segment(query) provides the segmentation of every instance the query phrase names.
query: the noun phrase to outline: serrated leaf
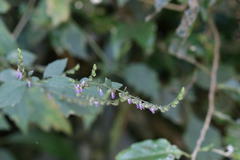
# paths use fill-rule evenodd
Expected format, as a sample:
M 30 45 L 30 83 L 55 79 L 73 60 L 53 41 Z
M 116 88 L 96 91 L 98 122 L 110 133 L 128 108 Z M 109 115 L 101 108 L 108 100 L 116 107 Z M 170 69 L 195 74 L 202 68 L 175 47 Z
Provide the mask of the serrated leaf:
M 70 0 L 50 0 L 46 1 L 47 8 L 47 12 L 48 16 L 52 19 L 52 22 L 53 26 L 56 26 L 62 23 L 67 21 L 69 19 L 70 15 Z
M 46 89 L 50 92 L 54 94 L 67 96 L 68 97 L 76 98 L 76 93 L 75 95 L 74 87 L 73 83 L 72 83 L 70 78 L 63 76 L 54 76 L 50 78 L 43 84 Z
M 13 37 L 12 36 L 9 32 L 2 20 L 0 17 L 0 34 L 1 32 L 0 41 L 0 55 L 5 55 L 9 52 L 15 49 L 17 49 L 17 44 Z
M 45 70 L 44 73 L 44 78 L 52 77 L 53 76 L 57 76 L 62 74 L 67 64 L 67 59 L 60 59 L 62 60 L 57 60 L 49 64 L 48 65 Z
M 32 123 L 36 124 L 41 128 L 44 130 L 48 131 L 52 128 L 56 130 L 66 132 L 64 133 L 69 133 L 71 132 L 71 128 L 67 120 L 65 119 L 63 114 L 62 114 L 58 105 L 54 100 L 54 99 L 48 97 L 41 88 L 37 88 L 33 87 L 32 88 L 28 88 L 28 89 L 22 100 L 19 104 L 14 107 L 8 107 L 4 108 L 4 112 L 12 119 L 14 120 L 17 125 L 23 132 L 27 132 L 29 124 Z
M 144 64 L 140 63 L 135 63 L 137 64 L 131 64 L 128 66 L 126 68 L 123 73 L 123 77 L 127 82 L 130 86 L 134 87 L 135 90 L 144 94 L 151 97 L 152 99 L 157 98 L 158 98 L 159 94 L 160 85 L 156 72 Z
M 70 115 L 75 115 L 81 117 L 86 115 L 86 116 L 94 114 L 96 114 L 97 111 L 98 113 L 101 107 L 86 106 L 82 106 L 80 105 L 74 104 L 67 102 L 59 100 L 56 102 L 58 103 L 60 107 L 62 112 L 63 112 L 66 117 L 68 117 Z
M 172 160 L 181 158 L 182 152 L 177 146 L 173 145 L 170 144 L 167 140 L 163 139 L 159 139 L 157 140 L 148 140 L 131 145 L 131 147 L 122 151 L 117 155 L 116 160 Z
M 20 102 L 26 90 L 26 82 L 14 80 L 13 81 L 9 81 L 0 86 L 0 108 L 10 106 L 14 106 Z

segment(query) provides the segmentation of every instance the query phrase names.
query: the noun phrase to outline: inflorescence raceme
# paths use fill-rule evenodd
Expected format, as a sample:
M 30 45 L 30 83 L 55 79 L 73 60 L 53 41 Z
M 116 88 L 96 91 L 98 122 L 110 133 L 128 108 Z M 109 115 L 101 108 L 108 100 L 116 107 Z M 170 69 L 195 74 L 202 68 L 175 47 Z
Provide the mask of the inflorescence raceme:
M 90 77 L 80 83 L 74 85 L 76 93 L 79 97 L 79 87 L 81 91 L 80 93 L 84 92 L 84 88 L 90 86 L 96 86 L 98 89 L 98 93 L 101 98 L 105 95 L 109 96 L 108 100 L 103 101 L 100 99 L 94 98 L 92 97 L 88 99 L 91 101 L 89 101 L 91 105 L 99 106 L 102 105 L 118 105 L 120 100 L 120 102 L 125 102 L 125 101 L 129 104 L 133 104 L 135 105 L 137 109 L 142 110 L 147 109 L 153 114 L 158 111 L 164 112 L 169 110 L 170 108 L 175 107 L 177 106 L 179 102 L 183 99 L 185 92 L 184 86 L 180 92 L 177 96 L 172 102 L 167 105 L 161 106 L 163 105 L 156 105 L 143 100 L 137 97 L 130 95 L 127 91 L 119 89 L 114 89 L 110 87 L 104 83 L 100 83 L 93 81 L 93 79 L 96 75 L 96 70 L 97 68 L 95 64 L 94 66 L 91 73 L 92 73 Z M 104 90 L 106 90 L 105 94 Z
M 84 78 L 80 81 L 75 80 L 68 77 L 67 77 L 71 83 L 72 81 L 74 91 L 76 95 L 76 97 L 75 98 L 66 96 L 67 95 L 62 95 L 48 90 L 50 95 L 52 94 L 59 97 L 62 100 L 71 103 L 88 106 L 97 106 L 95 107 L 106 105 L 117 105 L 121 102 L 127 102 L 128 104 L 132 104 L 136 106 L 137 109 L 142 110 L 146 109 L 150 111 L 150 112 L 154 114 L 158 111 L 163 112 L 167 111 L 171 108 L 172 108 L 176 107 L 183 98 L 185 93 L 185 91 L 184 86 L 181 90 L 175 99 L 170 103 L 166 105 L 156 105 L 129 94 L 126 90 L 127 89 L 121 90 L 119 85 L 119 87 L 113 87 L 110 85 L 106 85 L 110 83 L 112 84 L 112 82 L 106 78 L 104 83 L 99 83 L 98 81 L 94 79 L 96 75 L 97 66 L 94 64 L 92 69 L 91 74 L 88 78 Z M 24 69 L 23 62 L 23 57 L 21 53 L 21 50 L 19 50 L 18 59 L 18 68 L 16 72 L 16 78 L 19 80 L 26 80 L 28 88 L 34 86 L 30 80 L 31 78 L 27 77 Z M 85 89 L 86 90 L 91 87 L 95 87 L 97 92 L 98 96 L 90 96 L 86 94 L 85 93 Z

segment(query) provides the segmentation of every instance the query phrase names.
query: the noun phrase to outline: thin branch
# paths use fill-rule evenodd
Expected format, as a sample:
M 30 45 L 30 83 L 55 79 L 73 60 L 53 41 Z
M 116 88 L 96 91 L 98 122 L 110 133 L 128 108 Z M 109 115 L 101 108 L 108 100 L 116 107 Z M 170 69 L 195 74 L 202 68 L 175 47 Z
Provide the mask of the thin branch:
M 17 39 L 26 25 L 30 18 L 32 14 L 33 8 L 36 1 L 37 0 L 29 0 L 27 9 L 23 15 L 15 28 L 13 32 L 13 36 L 16 40 Z
M 164 8 L 175 11 L 182 12 L 183 11 L 187 8 L 187 4 L 180 4 L 168 3 Z M 142 1 L 142 2 L 150 5 L 154 5 L 154 1 L 148 0 L 139 0 Z
M 164 7 L 163 8 L 170 10 L 179 12 L 183 12 L 187 7 L 189 5 L 185 4 L 179 4 L 169 3 Z M 152 13 L 145 18 L 146 21 L 149 21 L 155 17 L 162 9 L 158 9 L 160 10 L 157 10 Z M 142 1 L 144 3 L 151 5 L 151 6 L 154 5 L 154 1 L 152 0 L 139 0 Z
M 89 36 L 87 36 L 87 40 L 89 43 L 89 45 L 93 50 L 98 57 L 106 64 L 108 64 L 108 61 L 106 56 L 104 52 L 94 39 Z
M 210 73 L 207 67 L 206 67 L 200 63 L 198 62 L 194 59 L 190 57 L 186 56 L 182 54 L 178 54 L 170 53 L 169 54 L 174 56 L 179 59 L 183 60 L 195 66 L 201 70 L 209 75 L 210 75 Z
M 211 121 L 215 108 L 215 95 L 217 84 L 217 73 L 219 65 L 220 54 L 220 50 L 221 42 L 219 33 L 212 18 L 209 18 L 209 26 L 213 33 L 214 41 L 215 42 L 214 47 L 213 63 L 212 67 L 211 74 L 210 88 L 208 96 L 209 101 L 208 110 L 203 127 L 201 130 L 200 135 L 196 143 L 196 145 L 192 154 L 192 156 L 191 160 L 196 160 L 197 155 L 204 140 L 207 132 L 209 128 Z
M 190 91 L 197 79 L 197 75 L 195 70 L 191 78 L 190 82 L 188 82 L 188 85 L 184 88 L 186 88 L 185 91 L 185 95 L 187 95 L 189 91 Z
M 212 152 L 216 153 L 225 157 L 230 158 L 232 157 L 232 152 L 227 152 L 229 151 L 226 152 L 222 150 L 218 149 L 212 149 Z
M 170 3 L 164 8 L 175 11 L 182 12 L 187 8 L 187 5 L 185 4 L 179 5 L 172 3 Z
M 191 64 L 197 68 L 201 70 L 208 75 L 210 75 L 210 72 L 208 68 L 194 59 L 194 58 L 188 56 L 184 54 L 181 54 L 177 52 L 178 53 L 169 52 L 165 52 L 173 56 L 186 62 Z M 159 45 L 158 45 L 161 50 L 167 50 L 165 46 L 163 45 L 161 44 L 163 43 L 159 43 Z

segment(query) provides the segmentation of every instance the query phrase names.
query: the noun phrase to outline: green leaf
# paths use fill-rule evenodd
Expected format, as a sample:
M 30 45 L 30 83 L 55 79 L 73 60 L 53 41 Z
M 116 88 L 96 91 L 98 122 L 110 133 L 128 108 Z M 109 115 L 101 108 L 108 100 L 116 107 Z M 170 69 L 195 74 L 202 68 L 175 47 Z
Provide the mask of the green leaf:
M 0 72 L 0 81 L 5 82 L 6 82 L 14 80 L 15 82 L 16 78 L 16 70 L 11 69 L 7 69 Z
M 48 131 L 52 128 L 56 130 L 65 132 L 66 133 L 71 133 L 71 128 L 68 122 L 64 117 L 64 116 L 60 110 L 60 109 L 59 105 L 55 102 L 53 98 L 48 97 L 41 88 L 37 88 L 33 87 L 28 89 L 25 95 L 20 103 L 14 107 L 10 107 L 4 108 L 4 112 L 10 117 L 14 120 L 17 125 L 23 132 L 27 132 L 29 123 L 33 123 L 38 125 L 39 126 L 44 130 Z
M 153 70 L 144 64 L 140 63 L 135 63 L 137 64 L 131 64 L 128 66 L 126 68 L 123 73 L 123 77 L 127 82 L 130 86 L 134 87 L 135 90 L 144 94 L 151 97 L 152 99 L 159 98 L 159 95 L 160 83 L 157 76 L 157 73 Z
M 23 64 L 26 66 L 31 66 L 36 59 L 36 56 L 32 53 L 26 50 L 20 50 L 22 51 L 23 59 Z M 18 62 L 17 56 L 18 52 L 17 50 L 15 50 L 11 51 L 7 56 L 7 59 L 10 63 L 15 64 L 19 63 Z
M 89 57 L 86 50 L 86 44 L 87 40 L 86 39 L 85 34 L 81 29 L 81 28 L 74 23 L 72 22 L 69 23 L 61 26 L 57 29 L 58 30 L 53 31 L 51 37 L 52 44 L 58 54 L 60 54 L 64 53 L 65 50 L 69 52 L 72 56 L 87 60 Z
M 233 124 L 228 126 L 227 129 L 226 136 L 224 140 L 225 144 L 228 145 L 232 145 L 234 147 L 233 158 L 235 160 L 240 160 L 240 141 L 239 137 L 240 129 L 240 123 L 237 123 L 237 122 Z
M 171 145 L 167 140 L 163 139 L 159 139 L 157 140 L 148 140 L 131 145 L 131 147 L 121 152 L 117 155 L 116 160 L 171 160 L 178 159 L 181 157 L 182 153 L 182 151 L 178 149 L 175 145 Z
M 140 21 L 135 22 L 130 24 L 118 24 L 116 32 L 114 36 L 115 36 L 114 39 L 119 43 L 122 45 L 120 42 L 128 41 L 129 40 L 133 40 L 137 42 L 147 54 L 151 54 L 153 50 L 154 44 L 156 37 L 156 25 L 153 23 L 148 22 L 148 23 Z
M 0 19 L 0 35 L 1 33 L 0 40 L 0 57 L 1 55 L 5 55 L 9 52 L 15 49 L 17 49 L 17 44 L 16 42 L 12 36 L 9 32 L 1 18 Z
M 240 83 L 235 79 L 231 79 L 226 82 L 218 85 L 218 88 L 224 91 L 229 95 L 230 95 L 231 98 L 239 102 L 240 102 Z
M 44 73 L 44 78 L 46 78 L 54 76 L 61 75 L 63 72 L 67 64 L 67 59 L 60 59 L 62 60 L 57 60 L 49 64 L 48 65 L 45 70 Z
M 9 151 L 2 148 L 0 148 L 0 159 L 3 160 L 16 160 L 13 156 Z
M 156 27 L 154 23 L 149 23 L 151 22 L 146 23 L 142 22 L 139 22 L 132 26 L 134 28 L 131 28 L 133 34 L 132 36 L 135 41 L 144 49 L 147 54 L 151 54 L 153 51 L 154 44 L 156 37 Z
M 51 18 L 47 15 L 46 11 L 47 7 L 47 2 L 49 1 L 40 1 L 34 11 L 33 16 L 30 22 L 34 27 L 32 28 L 38 29 L 38 33 L 42 33 L 44 31 L 39 31 L 39 28 L 47 30 L 48 29 L 52 27 L 51 24 Z M 37 34 L 36 36 L 38 36 Z
M 69 19 L 70 15 L 70 2 L 72 1 L 68 0 L 48 0 L 46 1 L 47 9 L 47 13 L 50 18 L 51 18 L 53 26 L 57 26 L 62 23 L 67 21 Z
M 191 117 L 189 118 L 187 128 L 184 135 L 184 139 L 189 149 L 193 149 L 195 147 L 197 138 L 199 137 L 200 131 L 203 125 L 203 122 L 193 116 L 189 116 Z M 209 128 L 202 146 L 213 145 L 215 149 L 216 148 L 219 148 L 221 145 L 221 136 L 218 130 L 212 126 L 209 127 L 211 128 Z M 199 159 L 219 160 L 221 156 L 215 153 L 209 152 L 200 152 L 198 155 Z
M 14 134 L 9 137 L 8 140 L 14 144 L 21 146 L 31 145 L 31 147 L 37 148 L 37 149 L 51 154 L 61 159 L 70 160 L 77 160 L 77 153 L 76 149 L 73 144 L 72 141 L 68 140 L 66 137 L 51 133 L 42 132 L 38 130 L 33 130 L 35 131 L 32 131 L 27 134 Z
M 14 106 L 20 102 L 26 90 L 26 82 L 14 80 L 12 81 L 7 82 L 0 86 L 0 108 L 10 106 Z
M 0 113 L 0 130 L 8 130 L 10 127 L 4 117 L 5 116 Z
M 10 6 L 7 1 L 3 0 L 0 0 L 0 13 L 6 13 L 10 8 Z
M 131 46 L 131 43 L 126 36 L 125 38 L 120 35 L 121 33 L 117 31 L 117 33 L 115 30 L 111 32 L 111 36 L 110 39 L 105 48 L 105 52 L 107 55 L 108 63 L 110 64 L 106 64 L 107 66 L 109 65 L 113 66 L 111 68 L 105 67 L 110 70 L 114 70 L 115 66 L 116 65 L 117 65 L 116 61 L 121 61 L 119 60 L 125 56 L 129 50 Z
M 54 94 L 68 96 L 66 97 L 76 98 L 76 93 L 75 95 L 74 87 L 73 83 L 72 83 L 70 78 L 63 76 L 54 76 L 50 78 L 43 84 L 44 86 L 49 92 Z

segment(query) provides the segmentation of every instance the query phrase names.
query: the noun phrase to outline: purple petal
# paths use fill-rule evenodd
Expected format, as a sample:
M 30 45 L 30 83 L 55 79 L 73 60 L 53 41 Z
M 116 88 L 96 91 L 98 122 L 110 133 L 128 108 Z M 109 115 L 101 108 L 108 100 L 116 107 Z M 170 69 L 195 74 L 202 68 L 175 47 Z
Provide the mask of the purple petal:
M 81 86 L 84 86 L 85 85 L 85 81 L 84 80 L 81 82 Z
M 27 85 L 29 88 L 33 86 L 32 85 L 31 81 L 27 81 Z
M 101 96 L 105 95 L 104 94 L 102 90 L 103 89 L 99 89 L 99 95 Z
M 94 105 L 97 107 L 99 107 L 99 102 L 98 101 L 94 101 Z
M 116 96 L 114 91 L 112 91 L 111 94 L 111 98 L 114 99 L 115 99 Z
M 142 110 L 144 109 L 144 107 L 142 103 L 139 104 L 139 109 Z
M 77 95 L 83 92 L 83 89 L 80 84 L 76 84 L 74 85 L 75 91 L 75 92 Z
M 157 109 L 152 107 L 153 108 L 148 109 L 152 112 L 153 115 L 155 113 Z
M 131 104 L 132 102 L 132 101 L 129 97 L 127 101 L 128 101 L 128 104 Z
M 16 76 L 18 80 L 22 80 L 23 76 L 22 72 L 21 72 L 18 70 L 17 69 Z
M 140 108 L 139 104 L 136 104 L 136 108 L 139 109 Z
M 77 89 L 81 88 L 80 84 L 76 84 L 74 85 L 75 89 Z

